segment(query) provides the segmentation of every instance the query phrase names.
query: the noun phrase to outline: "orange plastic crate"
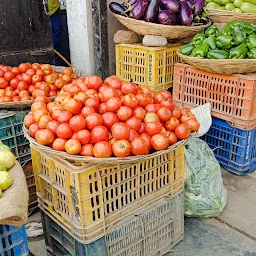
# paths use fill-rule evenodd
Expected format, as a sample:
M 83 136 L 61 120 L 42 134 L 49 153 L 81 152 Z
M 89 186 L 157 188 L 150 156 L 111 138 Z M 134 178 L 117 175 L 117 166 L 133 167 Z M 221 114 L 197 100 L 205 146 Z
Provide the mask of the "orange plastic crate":
M 250 130 L 256 127 L 256 74 L 244 75 L 238 75 L 238 74 L 229 76 L 216 74 L 205 72 L 186 64 L 181 64 L 179 63 L 175 65 L 174 70 L 173 101 L 174 100 L 176 106 L 183 108 L 183 107 L 192 108 L 210 102 L 212 109 L 212 115 L 221 119 L 228 121 L 233 126 L 242 129 Z

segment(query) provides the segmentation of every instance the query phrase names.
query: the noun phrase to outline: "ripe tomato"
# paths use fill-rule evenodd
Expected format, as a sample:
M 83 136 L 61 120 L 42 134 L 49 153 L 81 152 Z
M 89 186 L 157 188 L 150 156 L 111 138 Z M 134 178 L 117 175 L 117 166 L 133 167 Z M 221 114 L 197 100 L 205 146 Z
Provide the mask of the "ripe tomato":
M 85 102 L 88 98 L 89 100 L 89 97 L 86 93 L 81 91 L 82 92 L 78 92 L 75 96 L 74 98 L 79 100 L 83 103 L 81 104 L 85 104 Z
M 134 138 L 139 137 L 139 134 L 134 130 L 130 129 L 130 133 L 128 141 L 131 142 Z
M 53 75 L 52 73 L 51 75 L 47 75 L 44 77 L 44 81 L 48 84 L 54 84 L 56 80 L 56 79 Z
M 87 145 L 82 145 L 81 152 L 80 150 L 80 155 L 85 156 L 93 157 L 93 145 L 91 144 L 85 144 Z
M 43 115 L 40 119 L 38 123 L 39 128 L 41 129 L 45 129 L 47 125 L 51 120 L 52 122 L 52 117 L 48 115 Z
M 28 91 L 31 96 L 34 90 L 35 90 L 35 86 L 31 85 L 28 86 Z
M 6 90 L 4 89 L 0 89 L 0 96 L 5 96 Z
M 5 96 L 13 97 L 17 95 L 16 94 L 14 91 L 9 90 L 8 92 L 7 90 Z
M 51 144 L 54 140 L 54 134 L 50 131 L 46 129 L 41 129 L 37 131 L 35 135 L 35 138 L 38 143 L 42 145 L 47 145 Z
M 159 108 L 157 104 L 153 104 L 151 103 L 147 105 L 146 104 L 145 111 L 148 112 L 152 112 L 157 113 L 157 112 L 160 107 Z
M 131 94 L 129 93 L 136 95 L 137 95 L 138 91 L 138 89 L 137 85 L 131 82 L 126 82 L 124 83 L 123 83 L 121 87 L 121 91 L 125 94 Z
M 40 118 L 44 115 L 48 115 L 48 110 L 47 112 L 46 108 L 40 108 L 42 109 L 37 109 L 33 114 L 34 121 L 37 123 L 39 122 Z
M 132 154 L 135 155 L 144 155 L 149 153 L 149 150 L 147 142 L 143 139 L 139 137 L 135 138 L 131 141 Z
M 181 116 L 180 121 L 181 119 L 181 123 L 184 123 L 191 119 L 195 119 L 193 120 L 197 119 L 195 117 L 195 115 L 194 115 L 190 112 L 186 114 Z
M 97 94 L 97 91 L 93 89 L 88 89 L 86 92 L 89 96 Z
M 14 102 L 20 101 L 20 97 L 19 96 L 15 96 L 13 97 L 12 98 Z
M 138 118 L 134 116 L 130 117 L 129 119 L 127 119 L 125 123 L 126 123 L 129 128 L 135 130 L 135 131 L 139 131 L 139 130 L 141 126 L 141 120 Z
M 103 115 L 103 114 L 107 112 L 107 104 L 105 103 L 101 103 L 98 110 L 99 114 Z
M 176 134 L 173 132 L 167 132 L 166 134 L 169 141 L 169 145 L 172 145 L 176 143 L 178 139 L 177 138 Z
M 173 111 L 172 112 L 172 117 L 176 117 L 178 120 L 181 116 L 181 111 L 178 107 L 174 107 Z
M 87 129 L 91 130 L 90 131 L 95 127 L 99 125 L 102 125 L 103 123 L 103 119 L 101 115 L 97 113 L 93 113 L 93 114 L 88 115 L 85 119 Z
M 56 120 L 56 122 L 59 115 L 63 110 L 59 109 L 54 109 L 51 116 L 52 116 L 53 120 Z
M 97 142 L 104 141 L 109 141 L 109 134 L 108 129 L 101 125 L 98 126 L 94 127 L 91 132 L 91 141 L 93 145 L 97 143 Z
M 81 150 L 81 146 L 80 142 L 76 139 L 69 139 L 65 144 L 65 149 L 68 154 L 75 155 L 79 154 Z
M 121 98 L 116 97 L 112 97 L 114 98 L 111 98 L 107 101 L 106 106 L 108 112 L 115 112 L 121 107 L 122 103 L 120 99 Z
M 161 107 L 157 112 L 158 117 L 159 115 L 160 121 L 164 122 L 168 121 L 171 117 L 172 116 L 172 112 L 167 108 L 165 107 Z
M 64 75 L 65 74 L 67 74 L 71 76 L 72 72 L 73 74 L 73 69 L 71 67 L 67 67 L 63 69 L 61 73 Z
M 146 133 L 142 133 L 140 136 L 140 138 L 142 138 L 147 144 L 149 150 L 153 149 L 152 148 L 151 141 L 151 136 Z
M 144 120 L 145 124 L 153 122 L 159 122 L 160 120 L 157 114 L 153 112 L 149 112 L 145 114 Z
M 179 121 L 176 117 L 172 117 L 165 123 L 165 127 L 167 130 L 173 132 L 171 131 L 175 131 L 176 127 L 179 125 Z
M 4 73 L 6 73 L 4 71 L 0 69 L 0 77 L 4 77 Z
M 168 100 L 168 99 L 163 93 L 159 92 L 160 93 L 156 93 L 154 97 L 154 103 L 159 104 L 160 104 L 164 101 Z
M 132 116 L 132 109 L 126 106 L 122 106 L 118 109 L 117 114 L 118 118 L 122 121 L 125 121 Z
M 64 104 L 64 108 L 69 112 L 74 115 L 76 115 L 80 113 L 82 108 L 82 104 L 81 101 L 77 100 L 78 99 L 70 98 L 72 99 L 68 99 L 66 103 Z
M 17 87 L 17 89 L 21 91 L 22 90 L 28 90 L 28 86 L 27 82 L 23 81 L 19 81 Z
M 88 89 L 87 85 L 84 83 L 79 84 L 78 82 L 78 86 L 81 88 L 82 92 L 86 92 Z
M 146 131 L 146 126 L 144 122 L 143 123 L 142 121 L 141 126 L 138 132 L 140 134 L 147 132 Z
M 131 155 L 132 147 L 131 149 L 131 144 L 126 140 L 118 140 L 113 143 L 112 148 L 113 154 L 117 157 L 127 157 Z
M 22 73 L 26 72 L 29 67 L 26 63 L 21 63 L 18 68 L 19 68 L 20 73 Z
M 31 100 L 31 97 L 27 95 L 26 95 L 22 97 L 21 96 L 20 101 L 24 101 Z
M 173 111 L 174 107 L 174 104 L 172 100 L 170 99 L 167 100 L 162 102 L 161 101 L 161 106 L 164 107 L 166 107 L 172 111 Z
M 84 129 L 82 130 L 81 130 L 76 133 L 76 137 L 80 142 L 81 144 L 85 145 L 89 143 L 90 143 L 91 139 L 91 135 L 89 131 L 85 129 Z
M 152 136 L 151 140 L 151 144 L 154 149 L 157 150 L 157 151 L 166 149 L 169 145 L 169 141 L 166 136 L 165 136 L 161 134 L 156 134 Z
M 189 119 L 186 123 L 191 129 L 192 131 L 197 132 L 198 131 L 200 127 L 200 123 L 195 119 Z
M 95 109 L 93 107 L 89 106 L 84 106 L 86 107 L 83 107 L 81 111 L 81 115 L 85 118 L 89 115 L 95 113 Z
M 55 139 L 52 145 L 52 147 L 54 150 L 61 151 L 65 151 L 65 145 L 67 141 L 66 139 L 58 138 L 56 139 Z
M 144 108 L 149 104 L 151 103 L 150 97 L 148 95 L 142 94 L 137 94 L 136 96 L 138 100 L 138 104 L 139 106 Z
M 181 115 L 185 115 L 191 112 L 190 109 L 186 108 L 183 108 L 181 111 Z
M 13 72 L 9 71 L 8 71 L 4 73 L 4 77 L 9 83 L 14 77 L 15 79 L 15 74 Z
M 47 64 L 42 64 L 41 66 L 41 70 L 43 70 L 46 75 L 48 75 L 52 73 L 52 69 L 51 65 Z
M 41 82 L 43 80 L 42 76 L 38 75 L 37 76 L 36 74 L 32 76 L 32 84 L 36 84 L 37 82 Z
M 31 76 L 33 76 L 37 73 L 36 72 L 34 69 L 30 68 L 26 71 L 26 75 L 27 74 Z
M 163 126 L 162 125 L 160 122 L 150 122 L 152 123 L 147 123 L 145 129 L 146 127 L 146 132 L 151 136 L 152 136 L 161 132 Z
M 32 82 L 32 76 L 25 73 L 22 73 L 22 81 L 26 82 L 27 84 L 31 84 Z
M 2 77 L 0 77 L 0 89 L 5 89 L 8 85 L 8 81 Z
M 182 123 L 184 124 L 180 124 L 176 127 L 175 131 L 175 135 L 176 133 L 177 138 L 181 140 L 186 139 L 190 136 L 191 132 L 191 128 L 186 124 Z
M 80 91 L 81 93 L 81 89 L 78 85 L 74 85 L 70 87 L 69 92 L 70 96 L 73 97 L 79 93 Z
M 36 102 L 32 103 L 31 107 L 31 111 L 34 112 L 39 109 L 43 108 L 46 109 L 46 104 L 42 102 Z
M 120 140 L 124 139 L 125 140 L 129 140 L 130 132 L 130 128 L 126 124 L 119 122 L 118 122 L 114 124 L 111 129 L 112 135 L 115 139 Z
M 67 82 L 60 78 L 59 78 L 55 80 L 54 84 L 56 87 L 56 88 L 60 89 L 64 87 L 65 84 L 66 86 Z
M 38 63 L 33 63 L 31 67 L 32 69 L 36 70 L 40 70 L 41 68 L 40 64 Z
M 141 120 L 143 120 L 145 116 L 146 112 L 142 107 L 138 107 L 134 109 L 133 112 L 133 116 L 135 116 Z
M 66 111 L 62 111 L 62 113 L 61 111 L 57 117 L 57 122 L 60 123 L 69 123 L 70 120 L 73 116 L 70 112 Z
M 11 67 L 9 66 L 3 66 L 2 69 L 5 73 L 6 72 L 11 71 Z
M 59 125 L 59 123 L 57 121 L 53 120 L 52 120 L 48 122 L 46 126 L 46 130 L 47 129 L 54 133 L 55 134 L 56 134 L 56 130 Z
M 35 123 L 33 116 L 34 115 L 26 115 L 24 119 L 24 122 L 25 126 L 29 128 L 33 123 Z
M 116 89 L 121 89 L 122 83 L 122 81 L 116 76 L 111 76 L 107 78 L 104 81 L 104 85 L 106 85 L 112 87 Z
M 95 157 L 100 158 L 107 158 L 112 156 L 112 146 L 110 142 L 102 141 L 97 143 L 96 143 L 93 148 L 93 153 Z
M 96 76 L 90 76 L 87 82 L 87 85 L 89 89 L 99 90 L 98 89 L 102 86 L 102 79 L 100 77 Z
M 103 125 L 109 130 L 111 130 L 112 126 L 116 123 L 120 121 L 119 120 L 116 114 L 112 112 L 107 112 L 102 115 L 103 121 Z
M 4 96 L 3 101 L 4 102 L 12 102 L 13 101 L 12 97 L 8 96 Z
M 36 75 L 39 75 L 43 77 L 46 75 L 44 71 L 40 69 L 36 71 Z
M 77 116 L 72 117 L 69 122 L 70 128 L 75 132 L 77 132 L 84 129 L 86 124 L 85 121 L 85 119 L 81 116 L 77 115 Z
M 20 71 L 18 67 L 14 67 L 10 70 L 15 74 L 15 76 L 21 73 L 20 72 Z
M 119 97 L 119 95 L 116 89 L 112 88 L 108 87 L 110 88 L 106 88 L 102 93 L 102 99 L 104 103 L 105 101 L 105 103 L 110 99 L 114 97 Z
M 134 109 L 138 106 L 138 102 L 139 102 L 137 98 L 134 94 L 128 94 L 124 96 L 123 103 L 124 105 L 129 107 L 133 109 Z
M 85 106 L 89 106 L 93 107 L 96 111 L 99 109 L 100 103 L 99 99 L 95 97 L 91 98 L 93 97 L 89 98 L 85 101 Z
M 46 104 L 50 103 L 51 101 L 51 99 L 45 96 L 40 95 L 40 97 L 39 95 L 36 99 L 35 97 L 35 103 L 37 101 L 42 102 Z
M 26 90 L 21 90 L 19 93 L 19 97 L 29 96 L 29 92 Z
M 62 124 L 61 124 L 57 127 L 56 132 L 56 133 L 59 138 L 68 139 L 72 136 L 73 133 L 69 125 L 70 124 L 64 123 Z
M 34 138 L 35 138 L 35 135 L 36 133 L 39 129 L 38 125 L 35 123 L 34 123 L 30 125 L 29 130 L 29 135 Z

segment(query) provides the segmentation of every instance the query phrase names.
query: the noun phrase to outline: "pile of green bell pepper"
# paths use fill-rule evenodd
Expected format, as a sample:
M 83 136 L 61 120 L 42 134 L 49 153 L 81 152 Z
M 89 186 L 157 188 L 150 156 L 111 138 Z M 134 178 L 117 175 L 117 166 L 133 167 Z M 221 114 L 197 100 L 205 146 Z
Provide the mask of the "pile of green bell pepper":
M 241 21 L 232 21 L 220 30 L 215 26 L 213 25 L 209 27 L 202 33 L 196 34 L 193 38 L 192 42 L 188 44 L 181 47 L 180 52 L 184 55 L 194 57 L 198 57 L 212 59 L 246 59 L 244 58 L 256 59 L 256 24 L 251 24 Z

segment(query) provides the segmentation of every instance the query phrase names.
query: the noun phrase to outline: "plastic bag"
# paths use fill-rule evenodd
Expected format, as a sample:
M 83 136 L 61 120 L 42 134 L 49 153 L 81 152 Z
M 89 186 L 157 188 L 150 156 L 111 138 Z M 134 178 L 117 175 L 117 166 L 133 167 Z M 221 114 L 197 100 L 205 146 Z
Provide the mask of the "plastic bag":
M 200 139 L 196 138 L 189 140 L 185 147 L 185 215 L 189 217 L 208 217 L 217 216 L 221 213 L 225 206 L 227 201 L 227 192 L 224 186 L 222 181 L 221 170 L 220 166 L 214 155 L 214 154 L 207 144 L 207 143 Z

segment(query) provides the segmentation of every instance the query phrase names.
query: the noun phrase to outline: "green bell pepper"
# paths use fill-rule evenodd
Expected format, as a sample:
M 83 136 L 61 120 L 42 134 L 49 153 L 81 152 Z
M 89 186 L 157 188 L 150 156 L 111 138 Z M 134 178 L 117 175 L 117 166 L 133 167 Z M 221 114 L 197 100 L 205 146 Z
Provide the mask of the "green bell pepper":
M 229 57 L 229 53 L 225 50 L 219 50 L 215 49 L 217 50 L 210 50 L 207 55 L 207 58 L 210 59 L 228 59 Z
M 233 21 L 229 23 L 229 27 L 230 25 L 233 29 L 236 25 L 241 25 L 246 33 L 246 35 L 251 35 L 253 32 L 252 28 L 253 30 L 252 24 L 247 23 L 243 21 Z
M 219 35 L 222 36 L 231 35 L 232 33 L 232 28 L 230 24 L 226 25 L 228 26 L 223 27 L 220 31 Z
M 233 37 L 229 35 L 221 35 L 223 36 L 218 36 L 216 39 L 216 43 L 217 47 L 221 49 L 226 50 L 230 49 L 233 45 L 234 44 L 233 41 Z
M 204 40 L 206 37 L 206 35 L 201 33 L 197 34 L 193 37 L 192 44 L 197 45 L 201 44 Z
M 203 43 L 199 45 L 194 48 L 191 55 L 193 57 L 200 57 L 205 58 L 209 50 L 209 45 L 207 43 Z
M 247 46 L 249 49 L 256 48 L 256 35 L 250 35 L 249 37 L 248 35 L 247 42 Z
M 191 44 L 187 44 L 181 47 L 180 49 L 180 53 L 184 54 L 182 55 L 187 55 L 187 56 L 191 54 L 195 46 L 194 45 L 190 43 Z
M 219 34 L 219 31 L 217 27 L 213 25 L 209 27 L 208 27 L 205 32 L 205 34 L 207 37 L 212 36 L 216 36 L 216 38 Z
M 207 43 L 209 46 L 209 48 L 213 50 L 216 49 L 216 39 L 214 35 L 212 35 L 210 36 L 203 41 L 203 43 Z
M 245 43 L 243 43 L 238 46 L 231 49 L 230 48 L 229 57 L 231 59 L 242 59 L 246 58 L 247 52 L 248 54 L 248 49 Z
M 247 55 L 250 59 L 256 59 L 256 48 L 252 48 L 252 50 L 251 48 Z
M 247 39 L 246 37 L 246 33 L 244 29 L 240 24 L 236 24 L 233 28 L 233 40 L 235 45 L 239 45 L 243 43 L 246 43 Z

